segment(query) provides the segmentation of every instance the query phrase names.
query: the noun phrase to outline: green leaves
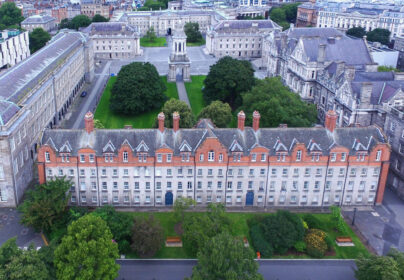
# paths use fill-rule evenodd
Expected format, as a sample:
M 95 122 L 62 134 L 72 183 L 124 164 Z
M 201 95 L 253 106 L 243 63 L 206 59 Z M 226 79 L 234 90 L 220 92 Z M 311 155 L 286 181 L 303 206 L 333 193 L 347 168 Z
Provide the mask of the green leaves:
M 218 100 L 214 101 L 209 105 L 203 108 L 198 117 L 198 119 L 204 118 L 208 118 L 209 119 L 218 127 L 226 127 L 230 123 L 232 119 L 232 115 L 231 108 L 228 103 L 224 103 Z
M 195 43 L 200 41 L 203 39 L 202 36 L 201 32 L 199 30 L 199 24 L 196 22 L 189 22 L 184 25 L 184 31 L 187 37 L 187 42 Z
M 19 8 L 17 8 L 14 2 L 6 2 L 1 5 L 0 10 L 0 24 L 2 24 L 4 28 L 9 28 L 14 25 L 15 25 L 19 26 L 20 24 L 24 19 Z
M 173 118 L 172 116 L 174 112 L 178 112 L 180 116 L 180 128 L 190 128 L 194 126 L 195 122 L 195 118 L 190 107 L 183 101 L 171 98 L 171 99 L 166 102 L 163 107 L 162 110 L 165 116 L 165 127 L 173 127 Z
M 31 54 L 32 54 L 46 45 L 46 44 L 51 38 L 50 34 L 41 28 L 36 28 L 31 32 L 29 34 L 29 45 Z
M 135 217 L 132 230 L 132 242 L 131 246 L 133 250 L 138 256 L 143 257 L 151 257 L 155 255 L 159 251 L 163 245 L 164 241 L 164 232 L 158 220 L 154 219 L 154 215 L 150 215 L 148 218 L 142 217 Z

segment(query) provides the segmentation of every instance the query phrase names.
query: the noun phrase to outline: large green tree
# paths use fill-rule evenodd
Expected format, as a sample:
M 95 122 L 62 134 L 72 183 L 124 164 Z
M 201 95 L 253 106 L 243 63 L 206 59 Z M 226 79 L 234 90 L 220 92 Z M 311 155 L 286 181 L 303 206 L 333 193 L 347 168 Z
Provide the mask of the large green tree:
M 171 98 L 171 99 L 166 102 L 163 107 L 162 110 L 165 116 L 165 126 L 168 127 L 173 127 L 173 113 L 176 112 L 180 115 L 180 127 L 183 128 L 190 128 L 194 126 L 195 122 L 195 118 L 190 107 L 183 101 Z
M 202 35 L 199 29 L 199 24 L 196 22 L 189 22 L 184 25 L 184 31 L 187 37 L 187 42 L 195 43 L 196 42 L 200 42 L 202 39 Z
M 397 261 L 393 258 L 388 256 L 380 256 L 372 255 L 367 258 L 360 258 L 356 260 L 357 271 L 355 271 L 355 276 L 357 280 L 402 280 L 401 273 L 401 269 L 398 265 Z
M 49 232 L 53 225 L 63 218 L 67 212 L 67 208 L 69 199 L 69 195 L 66 194 L 73 184 L 64 178 L 57 178 L 50 180 L 43 184 L 35 186 L 35 188 L 26 192 L 26 198 L 19 208 L 19 210 L 22 214 L 21 223 L 27 226 L 31 226 L 38 231 Z
M 36 28 L 31 32 L 29 34 L 29 46 L 31 54 L 35 53 L 38 50 L 45 46 L 46 44 L 51 38 L 50 34 L 41 28 Z
M 202 110 L 198 116 L 198 119 L 204 118 L 208 118 L 209 119 L 218 127 L 227 127 L 231 121 L 232 120 L 232 116 L 231 107 L 226 103 L 220 102 L 222 101 L 216 100 L 218 101 L 214 101 L 210 104 L 202 109 Z
M 135 62 L 122 67 L 118 74 L 117 79 L 111 90 L 110 109 L 116 113 L 120 113 L 130 115 L 137 115 L 154 109 L 161 108 L 166 98 L 165 93 L 166 87 L 164 83 L 161 79 L 154 65 L 147 63 Z
M 390 41 L 390 36 L 391 32 L 390 31 L 386 29 L 377 28 L 367 33 L 367 40 L 373 42 L 380 42 L 381 44 L 388 45 Z
M 366 35 L 366 32 L 364 28 L 362 27 L 355 27 L 348 29 L 346 33 L 348 35 L 353 36 L 359 38 L 364 38 L 362 37 Z
M 176 220 L 182 222 L 184 221 L 185 213 L 185 211 L 189 209 L 191 206 L 195 206 L 197 204 L 196 203 L 192 198 L 184 197 L 180 197 L 176 199 L 173 206 L 174 215 Z
M 118 275 L 119 266 L 115 261 L 118 257 L 118 248 L 117 243 L 113 241 L 112 234 L 105 221 L 94 215 L 85 215 L 72 223 L 68 228 L 68 233 L 63 238 L 61 243 L 55 251 L 55 258 L 54 262 L 57 270 L 57 278 L 61 280 L 80 279 L 84 280 L 97 279 L 115 279 Z
M 0 8 L 0 22 L 3 26 L 4 27 L 8 28 L 11 26 L 15 26 L 15 25 L 19 26 L 20 24 L 24 19 L 19 8 L 17 8 L 14 2 L 3 2 L 3 3 Z
M 108 22 L 109 20 L 110 19 L 106 18 L 99 14 L 97 14 L 92 18 L 92 22 Z
M 286 20 L 291 23 L 295 23 L 296 22 L 297 12 L 298 6 L 302 3 L 294 3 L 290 4 L 287 4 L 282 6 L 282 7 L 285 12 Z
M 292 92 L 286 87 L 282 83 L 279 78 L 267 78 L 263 80 L 259 80 L 255 86 L 249 91 L 242 95 L 243 103 L 241 108 L 246 114 L 246 123 L 250 125 L 252 122 L 252 115 L 254 110 L 258 110 L 261 116 L 260 125 L 262 127 L 276 127 L 280 124 L 287 124 L 292 127 L 308 127 L 313 125 L 316 121 L 317 112 L 314 105 L 303 102 L 298 95 Z
M 210 70 L 204 82 L 205 87 L 203 90 L 204 99 L 208 104 L 213 101 L 218 100 L 229 103 L 230 106 L 234 109 L 241 105 L 242 101 L 241 97 L 241 93 L 250 90 L 255 83 L 254 72 L 250 62 L 238 60 L 227 56 L 222 58 L 215 64 L 210 67 Z
M 194 280 L 203 280 L 207 279 L 214 280 L 231 280 L 235 279 L 242 280 L 253 280 L 264 279 L 258 272 L 258 264 L 254 259 L 254 252 L 249 248 L 245 247 L 242 241 L 233 237 L 229 233 L 225 232 L 225 233 L 220 234 L 207 241 L 198 253 L 198 264 L 194 267 L 191 279 Z
M 143 217 L 137 217 L 134 219 L 132 231 L 132 242 L 131 247 L 136 254 L 141 257 L 152 257 L 160 250 L 163 245 L 164 241 L 164 231 L 159 222 L 155 219 L 153 215 L 151 215 L 147 218 Z
M 78 30 L 81 27 L 86 27 L 90 25 L 91 23 L 91 19 L 85 15 L 78 15 L 71 19 L 69 28 Z
M 147 31 L 144 37 L 147 41 L 152 42 L 154 42 L 157 38 L 155 31 L 153 26 L 151 26 Z

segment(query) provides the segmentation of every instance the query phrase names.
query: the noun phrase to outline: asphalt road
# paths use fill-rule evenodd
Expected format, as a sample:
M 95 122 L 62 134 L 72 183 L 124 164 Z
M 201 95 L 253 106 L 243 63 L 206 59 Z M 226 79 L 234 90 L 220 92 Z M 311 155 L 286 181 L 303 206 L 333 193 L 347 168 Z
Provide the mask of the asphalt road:
M 269 260 L 267 261 L 259 261 L 260 265 L 259 272 L 263 275 L 265 280 L 355 280 L 354 273 L 355 266 L 354 261 L 348 260 Z M 189 277 L 192 273 L 192 267 L 196 264 L 196 260 L 119 260 L 118 262 L 121 266 L 117 280 L 128 280 L 132 279 L 139 280 L 175 280 L 184 279 L 184 277 Z

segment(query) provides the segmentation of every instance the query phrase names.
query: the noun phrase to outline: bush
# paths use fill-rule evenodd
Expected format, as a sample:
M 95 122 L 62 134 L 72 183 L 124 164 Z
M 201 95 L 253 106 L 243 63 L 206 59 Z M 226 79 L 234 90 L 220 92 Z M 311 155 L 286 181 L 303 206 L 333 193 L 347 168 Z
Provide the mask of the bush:
M 332 238 L 327 234 L 324 240 L 326 242 L 327 246 L 327 251 L 329 251 L 333 250 L 334 246 L 334 242 Z
M 150 257 L 154 256 L 156 252 L 160 250 L 164 242 L 164 234 L 163 229 L 158 221 L 154 219 L 154 215 L 150 215 L 148 218 L 142 217 L 137 217 L 134 219 L 132 239 L 132 243 L 131 247 L 136 254 L 141 257 Z
M 303 219 L 307 224 L 310 230 L 311 229 L 321 229 L 322 227 L 321 223 L 314 215 L 310 214 L 307 214 L 303 216 Z
M 299 241 L 295 243 L 294 248 L 295 248 L 297 252 L 305 252 L 307 246 L 305 242 L 303 241 Z
M 259 225 L 254 225 L 254 226 L 250 228 L 250 234 L 254 249 L 261 254 L 262 257 L 270 258 L 273 254 L 273 249 L 271 245 L 264 239 L 262 231 Z
M 314 229 L 309 231 L 305 238 L 305 241 L 307 245 L 307 253 L 311 256 L 317 258 L 322 258 L 327 250 L 328 247 L 326 241 L 325 242 L 326 233 L 322 231 L 317 229 Z

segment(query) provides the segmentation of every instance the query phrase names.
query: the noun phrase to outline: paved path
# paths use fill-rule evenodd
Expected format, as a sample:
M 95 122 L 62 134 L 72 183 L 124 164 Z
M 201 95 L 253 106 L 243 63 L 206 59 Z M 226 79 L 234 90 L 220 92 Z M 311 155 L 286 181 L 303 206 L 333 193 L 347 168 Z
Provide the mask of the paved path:
M 187 94 L 185 86 L 183 81 L 181 80 L 177 80 L 176 83 L 178 93 L 179 97 L 180 100 L 183 101 L 188 104 L 189 107 L 190 105 L 190 103 Z
M 354 274 L 355 266 L 354 261 L 350 260 L 267 260 L 263 261 L 259 261 L 260 266 L 259 271 L 266 280 L 355 280 Z M 196 260 L 119 260 L 118 262 L 121 266 L 117 280 L 127 280 L 131 279 L 142 280 L 176 280 L 191 276 L 192 272 L 192 267 L 196 264 Z

